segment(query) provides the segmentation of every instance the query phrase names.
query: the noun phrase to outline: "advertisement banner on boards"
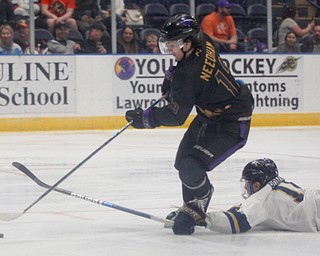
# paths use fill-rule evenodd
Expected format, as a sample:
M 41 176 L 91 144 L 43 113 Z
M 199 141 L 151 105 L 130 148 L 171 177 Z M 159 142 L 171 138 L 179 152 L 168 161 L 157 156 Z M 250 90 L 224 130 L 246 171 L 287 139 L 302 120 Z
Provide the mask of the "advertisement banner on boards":
M 299 112 L 303 110 L 303 56 L 273 55 L 262 54 L 260 55 L 226 55 L 222 56 L 223 61 L 235 78 L 240 79 L 247 83 L 253 95 L 255 102 L 255 113 L 286 113 Z M 131 56 L 116 56 L 113 61 L 114 65 L 113 103 L 115 114 L 122 114 L 127 110 L 139 107 L 146 108 L 155 100 L 161 96 L 161 85 L 163 81 L 165 71 L 171 65 L 176 65 L 171 56 L 165 55 L 133 55 Z
M 303 56 L 295 55 L 296 56 L 284 55 L 263 55 L 232 55 L 224 56 L 223 62 L 229 67 L 231 72 L 237 79 L 241 79 L 247 84 L 253 95 L 255 103 L 255 113 L 289 113 L 298 112 L 303 110 Z
M 115 114 L 122 114 L 127 110 L 139 107 L 144 109 L 151 105 L 156 100 L 161 97 L 161 87 L 164 77 L 164 71 L 174 64 L 174 60 L 168 56 L 156 55 L 144 56 L 146 55 L 135 55 L 133 56 L 121 56 L 117 58 L 114 58 L 114 79 L 113 88 L 114 108 Z
M 51 113 L 67 113 L 76 111 L 76 94 L 75 71 L 75 59 L 71 56 L 65 56 L 62 61 L 60 56 L 41 55 L 36 58 L 33 56 L 23 56 L 23 58 L 16 56 L 11 56 L 10 59 L 4 58 L 0 65 L 0 114 Z

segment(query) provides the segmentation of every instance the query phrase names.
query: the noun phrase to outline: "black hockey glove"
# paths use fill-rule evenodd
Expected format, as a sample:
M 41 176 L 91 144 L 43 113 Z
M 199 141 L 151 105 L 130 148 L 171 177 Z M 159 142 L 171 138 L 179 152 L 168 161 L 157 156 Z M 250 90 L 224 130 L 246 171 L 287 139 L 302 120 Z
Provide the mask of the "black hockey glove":
M 186 204 L 179 209 L 179 212 L 177 216 L 174 221 L 174 223 L 172 229 L 174 234 L 179 235 L 191 235 L 194 231 L 194 227 L 199 223 L 205 223 L 206 214 L 200 209 L 196 206 L 191 204 Z M 205 225 L 201 224 L 203 225 L 201 226 L 207 226 Z
M 169 96 L 171 87 L 172 79 L 172 75 L 176 67 L 174 66 L 170 66 L 168 70 L 165 71 L 165 76 L 161 89 L 162 95 L 167 95 L 166 98 L 166 100 L 169 100 L 170 97 Z
M 133 121 L 132 124 L 133 127 L 139 129 L 149 128 L 150 129 L 157 127 L 157 126 L 154 122 L 152 115 L 152 111 L 151 109 L 143 110 L 140 108 L 135 108 L 137 109 L 127 111 L 125 115 L 127 121 L 129 122 Z

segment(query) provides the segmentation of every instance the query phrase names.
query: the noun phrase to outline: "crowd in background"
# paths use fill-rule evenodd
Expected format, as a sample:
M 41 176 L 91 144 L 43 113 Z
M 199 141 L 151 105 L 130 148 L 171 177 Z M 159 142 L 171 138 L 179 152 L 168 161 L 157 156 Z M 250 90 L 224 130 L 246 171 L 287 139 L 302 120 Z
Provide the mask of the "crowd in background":
M 111 0 L 35 0 L 34 6 L 35 24 L 35 54 L 111 54 Z M 160 26 L 147 24 L 143 6 L 147 4 L 162 1 L 134 1 L 116 0 L 117 53 L 122 54 L 152 54 L 159 53 L 158 40 Z M 239 33 L 238 22 L 232 12 L 234 4 L 243 7 L 250 4 L 248 0 L 238 1 L 219 0 L 201 1 L 214 4 L 214 9 L 201 18 L 197 17 L 203 31 L 212 38 L 221 53 L 267 52 L 267 42 L 262 40 L 256 40 L 253 46 L 246 36 L 241 37 Z M 30 47 L 29 0 L 0 0 L 0 54 L 30 54 Z M 316 24 L 314 20 L 305 27 L 300 27 L 296 20 L 299 14 L 297 8 L 293 5 L 286 5 L 288 1 L 283 1 L 284 6 L 281 23 L 273 30 L 274 37 L 273 48 L 274 53 L 320 52 L 320 24 Z M 167 0 L 167 14 L 172 15 L 169 2 Z M 188 4 L 189 0 L 176 2 Z M 135 21 L 130 15 L 138 15 Z M 261 25 L 252 24 L 253 28 Z M 195 3 L 201 4 L 200 0 Z M 150 32 L 145 33 L 146 29 Z

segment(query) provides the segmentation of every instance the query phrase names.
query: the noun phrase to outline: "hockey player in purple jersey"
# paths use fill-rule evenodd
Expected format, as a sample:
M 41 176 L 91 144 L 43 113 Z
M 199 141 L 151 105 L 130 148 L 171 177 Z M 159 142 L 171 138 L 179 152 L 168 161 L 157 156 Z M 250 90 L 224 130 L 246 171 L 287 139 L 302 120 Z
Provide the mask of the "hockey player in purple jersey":
M 181 222 L 174 224 L 174 229 L 179 229 L 179 233 L 185 233 L 189 231 L 189 222 L 196 223 L 205 219 L 206 227 L 213 231 L 223 233 L 240 233 L 245 232 L 257 226 L 272 230 L 281 230 L 307 232 L 316 232 L 320 231 L 320 190 L 306 190 L 291 182 L 287 181 L 278 175 L 278 170 L 276 165 L 271 159 L 265 158 L 255 160 L 247 164 L 242 171 L 242 177 L 240 181 L 242 184 L 242 195 L 246 200 L 240 205 L 232 208 L 226 211 L 217 211 L 205 213 L 192 203 L 181 208 L 180 213 L 185 215 L 185 223 Z
M 248 137 L 253 107 L 253 98 L 247 86 L 241 81 L 236 81 L 220 57 L 211 39 L 206 35 L 199 36 L 199 26 L 197 22 L 192 16 L 185 14 L 178 14 L 170 18 L 163 26 L 159 40 L 159 46 L 162 53 L 167 54 L 172 54 L 177 62 L 176 66 L 169 69 L 166 74 L 162 89 L 163 93 L 167 95 L 168 105 L 160 108 L 153 107 L 144 111 L 140 108 L 126 112 L 126 118 L 128 122 L 132 122 L 132 126 L 136 128 L 154 128 L 160 126 L 179 126 L 183 125 L 193 108 L 196 108 L 197 114 L 180 143 L 175 162 L 175 168 L 179 171 L 179 175 L 182 185 L 182 194 L 184 205 L 190 202 L 195 203 L 202 211 L 206 212 L 213 193 L 213 187 L 206 173 L 213 169 L 232 154 L 245 145 Z M 167 218 L 176 221 L 180 219 L 184 220 L 185 216 L 179 209 L 167 215 Z M 190 223 L 189 231 L 193 230 L 195 225 L 201 225 L 201 221 L 196 223 Z M 176 234 L 180 232 L 174 230 Z

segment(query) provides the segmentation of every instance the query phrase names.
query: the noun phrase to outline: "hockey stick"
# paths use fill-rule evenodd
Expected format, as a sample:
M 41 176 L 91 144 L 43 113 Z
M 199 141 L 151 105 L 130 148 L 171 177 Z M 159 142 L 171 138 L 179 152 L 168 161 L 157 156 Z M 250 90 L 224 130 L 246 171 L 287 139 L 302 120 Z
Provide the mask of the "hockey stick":
M 129 127 L 130 127 L 133 122 L 134 121 L 130 121 L 110 138 L 108 140 L 95 150 L 83 160 L 78 164 L 64 176 L 59 180 L 44 193 L 36 200 L 32 203 L 25 209 L 24 209 L 22 213 L 10 214 L 7 215 L 5 214 L 2 215 L 3 220 L 9 221 L 12 220 L 19 218 L 21 216 L 29 210 L 47 195 L 66 179 L 73 173 L 102 149 L 113 140 Z M 160 98 L 153 103 L 149 108 L 151 108 L 158 104 L 161 100 L 165 99 L 167 95 L 165 94 Z M 1 220 L 1 215 L 0 218 Z
M 128 208 L 109 202 L 101 200 L 77 193 L 64 189 L 57 187 L 54 190 L 54 191 L 73 197 L 94 203 L 125 212 L 155 221 L 163 223 L 166 225 L 172 226 L 172 221 L 158 217 L 142 212 Z M 42 181 L 31 172 L 27 167 L 22 164 L 17 162 L 13 162 L 13 166 L 15 167 L 26 175 L 31 179 L 37 184 L 42 187 L 47 189 L 52 187 Z

